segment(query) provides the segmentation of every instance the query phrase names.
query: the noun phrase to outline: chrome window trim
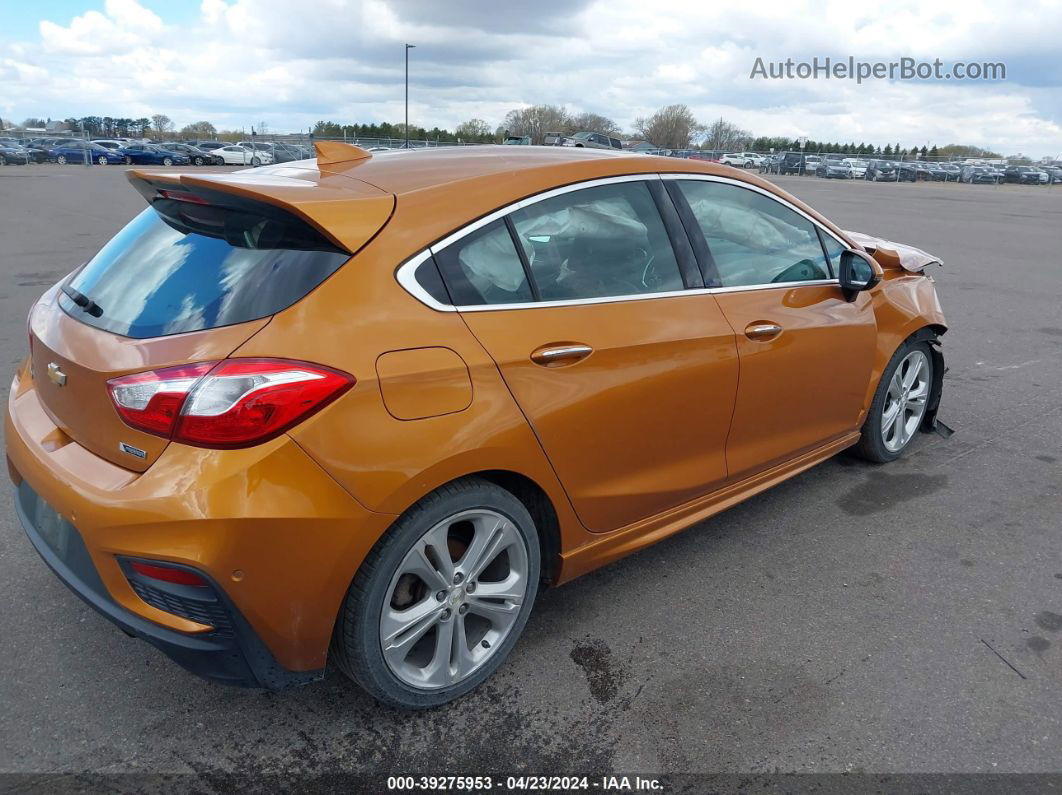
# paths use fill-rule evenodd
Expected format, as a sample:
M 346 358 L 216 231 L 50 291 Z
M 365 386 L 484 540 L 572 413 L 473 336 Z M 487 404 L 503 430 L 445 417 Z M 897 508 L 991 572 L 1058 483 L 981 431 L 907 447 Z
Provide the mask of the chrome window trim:
M 752 190 L 776 201 L 800 215 L 846 248 L 847 244 L 834 233 L 798 207 L 760 187 L 730 177 L 691 173 L 646 173 L 593 179 L 548 190 L 511 203 L 472 222 L 414 255 L 396 269 L 396 278 L 400 285 L 417 300 L 434 310 L 444 312 L 471 312 L 517 310 L 561 307 L 752 291 L 822 285 L 839 285 L 839 279 L 814 280 L 707 288 L 694 288 L 672 291 L 574 299 L 497 304 L 465 305 L 455 306 L 438 302 L 417 282 L 415 274 L 418 267 L 435 254 L 479 229 L 520 209 L 528 208 L 542 201 L 579 190 L 606 185 L 630 182 L 648 182 L 654 180 L 692 180 L 718 182 Z

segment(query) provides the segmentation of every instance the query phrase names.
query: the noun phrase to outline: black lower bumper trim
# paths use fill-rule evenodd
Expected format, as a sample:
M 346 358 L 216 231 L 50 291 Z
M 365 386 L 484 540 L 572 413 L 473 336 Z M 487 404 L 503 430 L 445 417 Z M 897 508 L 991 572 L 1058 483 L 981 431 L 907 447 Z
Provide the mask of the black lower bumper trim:
M 106 589 L 76 528 L 66 521 L 23 480 L 17 490 L 15 504 L 20 521 L 31 543 L 53 572 L 80 598 L 128 634 L 151 643 L 184 668 L 206 679 L 232 685 L 276 689 L 309 683 L 323 676 L 324 669 L 305 672 L 289 671 L 279 664 L 221 588 L 202 571 L 192 570 L 212 585 L 230 621 L 229 631 L 188 634 L 165 628 L 131 612 L 115 602 Z

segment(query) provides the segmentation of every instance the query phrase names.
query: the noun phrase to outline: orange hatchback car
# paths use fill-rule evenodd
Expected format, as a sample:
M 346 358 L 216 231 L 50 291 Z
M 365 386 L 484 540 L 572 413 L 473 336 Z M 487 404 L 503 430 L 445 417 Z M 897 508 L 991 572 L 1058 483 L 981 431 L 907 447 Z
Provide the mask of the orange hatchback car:
M 72 590 L 122 629 L 157 646 L 181 665 L 212 680 L 274 688 L 320 678 L 329 659 L 382 702 L 408 708 L 441 705 L 486 680 L 513 649 L 541 586 L 566 581 L 687 527 L 851 447 L 874 462 L 896 459 L 918 431 L 934 428 L 944 369 L 938 341 L 946 329 L 923 251 L 843 231 L 793 197 L 751 174 L 710 163 L 594 150 L 545 147 L 472 147 L 370 154 L 351 145 L 319 143 L 317 159 L 233 173 L 128 173 L 149 205 L 89 261 L 43 295 L 28 316 L 30 355 L 14 377 L 5 418 L 7 454 L 21 522 L 41 557 Z

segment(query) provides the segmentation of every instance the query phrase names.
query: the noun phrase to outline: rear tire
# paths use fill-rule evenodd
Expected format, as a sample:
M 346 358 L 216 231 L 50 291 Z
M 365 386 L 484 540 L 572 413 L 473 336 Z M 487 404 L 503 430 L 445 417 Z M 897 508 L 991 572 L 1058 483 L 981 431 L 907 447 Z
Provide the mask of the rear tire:
M 337 667 L 379 701 L 398 708 L 419 709 L 442 705 L 467 693 L 487 679 L 504 661 L 522 633 L 536 596 L 541 567 L 538 536 L 529 510 L 511 493 L 481 478 L 465 478 L 437 489 L 408 510 L 377 543 L 355 575 L 337 619 L 330 654 Z M 415 611 L 413 619 L 398 615 L 403 611 Z
M 102 166 L 108 165 L 108 161 L 106 156 L 101 155 L 97 159 L 97 163 Z
M 131 165 L 133 164 L 133 160 L 130 156 L 126 156 L 125 159 L 125 164 L 127 165 Z
M 928 343 L 907 341 L 895 353 L 883 373 L 863 426 L 860 441 L 851 449 L 854 454 L 871 462 L 884 463 L 900 458 L 922 425 L 933 388 L 933 357 Z

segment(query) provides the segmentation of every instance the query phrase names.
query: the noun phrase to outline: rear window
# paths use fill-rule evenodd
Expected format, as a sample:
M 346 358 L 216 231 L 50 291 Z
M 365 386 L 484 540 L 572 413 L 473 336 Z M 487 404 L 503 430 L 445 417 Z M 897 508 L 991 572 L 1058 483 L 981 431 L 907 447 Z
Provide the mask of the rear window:
M 339 268 L 351 255 L 338 249 L 305 223 L 275 210 L 264 214 L 161 199 L 130 222 L 97 255 L 73 276 L 59 300 L 64 311 L 85 323 L 127 337 L 148 338 L 231 325 L 270 316 L 299 300 Z M 77 290 L 96 306 L 87 312 L 67 294 Z

